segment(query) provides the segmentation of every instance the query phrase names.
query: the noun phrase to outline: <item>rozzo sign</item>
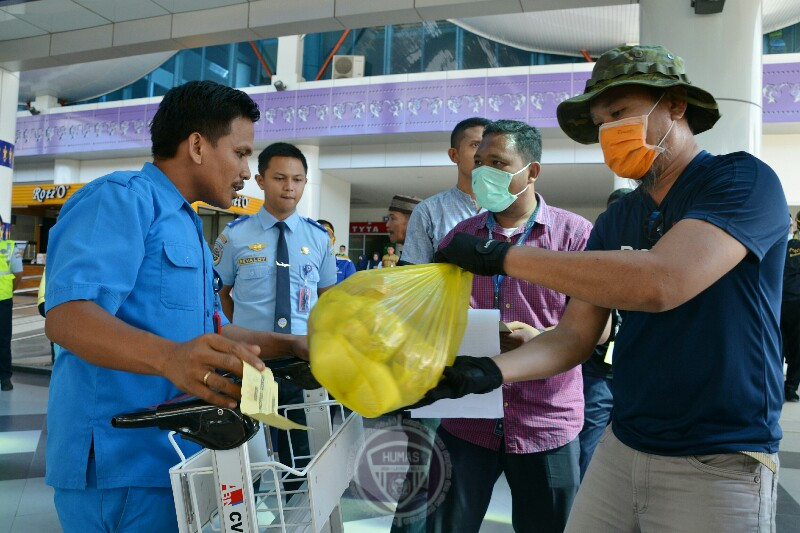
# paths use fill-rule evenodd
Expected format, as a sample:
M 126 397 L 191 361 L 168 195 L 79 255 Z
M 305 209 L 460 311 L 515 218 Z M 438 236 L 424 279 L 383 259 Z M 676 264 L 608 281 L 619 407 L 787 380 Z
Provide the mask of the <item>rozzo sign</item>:
M 67 195 L 69 189 L 69 185 L 58 185 L 44 189 L 40 187 L 36 187 L 33 191 L 33 200 L 40 202 L 44 202 L 45 200 L 62 199 Z
M 249 198 L 246 196 L 237 196 L 232 202 L 232 206 L 240 208 L 245 209 L 248 207 L 249 202 Z

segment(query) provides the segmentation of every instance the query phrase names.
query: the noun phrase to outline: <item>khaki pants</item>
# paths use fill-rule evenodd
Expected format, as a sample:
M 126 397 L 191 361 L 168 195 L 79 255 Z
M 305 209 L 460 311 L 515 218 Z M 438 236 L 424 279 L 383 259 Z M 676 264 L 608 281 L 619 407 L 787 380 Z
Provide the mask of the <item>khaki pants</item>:
M 566 528 L 568 533 L 626 533 L 695 532 L 700 533 L 775 532 L 778 476 L 755 459 L 739 453 L 697 456 L 671 457 L 642 453 L 627 447 L 616 438 L 609 426 L 601 438 L 575 500 Z M 771 456 L 777 465 L 777 453 Z

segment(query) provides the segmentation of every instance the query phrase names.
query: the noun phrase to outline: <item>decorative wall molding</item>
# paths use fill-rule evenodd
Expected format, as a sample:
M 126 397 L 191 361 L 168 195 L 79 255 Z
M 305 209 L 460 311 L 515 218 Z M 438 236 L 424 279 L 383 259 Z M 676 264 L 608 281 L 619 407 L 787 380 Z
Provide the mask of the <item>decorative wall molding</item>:
M 256 140 L 268 140 L 411 132 L 450 132 L 455 123 L 472 116 L 481 116 L 491 119 L 504 118 L 522 120 L 541 128 L 558 128 L 555 111 L 558 104 L 572 95 L 580 94 L 590 73 L 566 71 L 562 73 L 537 74 L 354 85 L 251 94 L 261 110 L 262 118 L 256 125 Z M 15 156 L 19 157 L 128 149 L 150 149 L 150 139 L 148 125 L 158 106 L 152 104 L 17 117 Z M 764 64 L 762 96 L 764 123 L 800 122 L 800 63 Z

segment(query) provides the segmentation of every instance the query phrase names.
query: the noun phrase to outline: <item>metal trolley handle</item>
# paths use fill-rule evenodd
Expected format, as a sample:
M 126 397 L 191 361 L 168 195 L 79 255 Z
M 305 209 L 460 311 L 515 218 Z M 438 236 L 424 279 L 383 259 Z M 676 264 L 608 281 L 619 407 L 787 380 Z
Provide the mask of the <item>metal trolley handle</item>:
M 251 439 L 259 430 L 259 422 L 243 414 L 237 409 L 224 408 L 211 405 L 202 400 L 187 396 L 186 402 L 173 400 L 142 411 L 117 415 L 110 420 L 114 428 L 135 428 L 156 427 L 177 432 L 184 438 L 211 450 L 228 450 L 238 447 Z

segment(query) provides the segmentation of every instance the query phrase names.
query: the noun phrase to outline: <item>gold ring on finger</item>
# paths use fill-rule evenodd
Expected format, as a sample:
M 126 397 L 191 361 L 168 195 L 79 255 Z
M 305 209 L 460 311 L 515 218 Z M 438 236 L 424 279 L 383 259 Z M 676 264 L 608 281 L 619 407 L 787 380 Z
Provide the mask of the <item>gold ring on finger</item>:
M 210 370 L 204 375 L 203 380 L 204 385 L 208 386 L 208 379 L 209 377 L 213 372 L 214 371 Z

